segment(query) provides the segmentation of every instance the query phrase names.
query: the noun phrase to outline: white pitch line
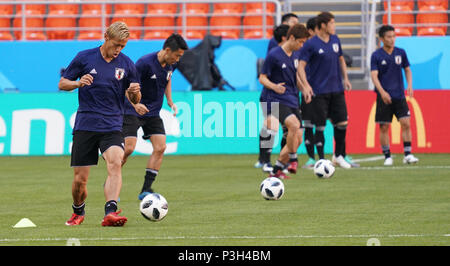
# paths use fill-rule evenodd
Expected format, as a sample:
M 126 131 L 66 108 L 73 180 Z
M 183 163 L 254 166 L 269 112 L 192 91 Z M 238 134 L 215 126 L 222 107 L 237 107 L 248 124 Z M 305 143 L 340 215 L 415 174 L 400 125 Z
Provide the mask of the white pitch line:
M 271 236 L 182 236 L 142 237 L 102 238 L 76 238 L 77 240 L 82 241 L 119 241 L 142 240 L 192 240 L 199 239 L 203 240 L 208 239 L 213 240 L 218 239 L 222 240 L 223 239 L 302 239 L 309 238 L 307 239 L 318 238 L 406 238 L 439 237 L 450 237 L 450 234 L 444 234 L 440 235 L 432 234 L 391 234 L 385 235 L 379 234 L 375 234 L 371 235 L 369 234 L 367 235 L 305 235 Z M 62 241 L 66 241 L 74 238 L 30 238 L 28 239 L 0 239 L 0 242 L 35 242 Z
M 374 166 L 370 167 L 370 166 L 363 167 L 359 167 L 347 169 L 345 170 L 356 170 L 360 169 L 365 170 L 403 170 L 432 169 L 450 169 L 450 165 L 440 166 L 429 166 L 411 165 L 407 165 L 403 166 Z
M 364 158 L 357 159 L 353 159 L 353 160 L 355 163 L 360 162 L 368 162 L 373 161 L 384 160 L 385 158 L 385 156 L 383 155 L 379 156 L 376 156 Z M 391 155 L 391 157 L 395 157 L 395 155 Z

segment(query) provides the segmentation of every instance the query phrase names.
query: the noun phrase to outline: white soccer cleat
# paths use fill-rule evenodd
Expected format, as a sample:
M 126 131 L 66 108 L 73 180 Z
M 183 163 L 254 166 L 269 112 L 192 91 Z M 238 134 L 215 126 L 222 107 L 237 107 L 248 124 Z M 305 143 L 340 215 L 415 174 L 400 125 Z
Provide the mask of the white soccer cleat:
M 410 155 L 405 156 L 403 160 L 403 163 L 406 164 L 411 164 L 416 163 L 420 160 L 412 154 L 408 154 Z
M 351 168 L 351 164 L 347 162 L 343 156 L 341 155 L 337 157 L 335 157 L 335 163 L 341 167 L 342 168 L 348 169 Z
M 392 166 L 393 165 L 393 161 L 392 157 L 387 157 L 389 158 L 386 158 L 384 162 L 384 166 Z
M 262 171 L 265 172 L 269 173 L 273 171 L 273 167 L 271 163 L 270 162 L 268 163 L 264 163 L 262 167 Z

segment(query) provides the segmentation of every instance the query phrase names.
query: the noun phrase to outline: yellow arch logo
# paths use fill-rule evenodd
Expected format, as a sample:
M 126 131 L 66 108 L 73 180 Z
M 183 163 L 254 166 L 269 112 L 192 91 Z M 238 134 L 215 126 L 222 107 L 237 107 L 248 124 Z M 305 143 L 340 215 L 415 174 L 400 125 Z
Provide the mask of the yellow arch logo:
M 417 147 L 426 147 L 426 139 L 425 126 L 422 111 L 417 101 L 413 98 L 407 96 L 406 98 L 407 102 L 411 103 L 414 112 L 416 124 L 417 138 Z M 371 108 L 367 125 L 366 144 L 366 148 L 375 148 L 375 135 L 376 125 L 375 120 L 376 104 L 376 100 Z M 391 126 L 391 140 L 392 144 L 401 144 L 401 129 L 400 124 L 397 119 L 393 119 Z

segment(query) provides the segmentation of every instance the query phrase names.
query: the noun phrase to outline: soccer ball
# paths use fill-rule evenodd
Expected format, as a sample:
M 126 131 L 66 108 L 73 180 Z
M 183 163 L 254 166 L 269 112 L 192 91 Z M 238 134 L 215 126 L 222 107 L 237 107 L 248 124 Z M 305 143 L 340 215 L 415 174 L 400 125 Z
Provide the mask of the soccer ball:
M 330 160 L 322 159 L 321 159 L 317 161 L 314 166 L 314 173 L 317 177 L 322 178 L 331 178 L 333 175 L 335 171 L 335 168 Z
M 147 219 L 151 221 L 159 221 L 163 219 L 167 214 L 168 210 L 168 204 L 165 198 L 161 195 L 157 193 L 151 193 L 144 197 L 140 203 L 140 211 L 143 216 Z
M 262 182 L 260 186 L 260 191 L 265 200 L 278 200 L 284 195 L 284 191 L 285 191 L 283 182 L 279 179 L 275 177 L 269 177 L 262 181 Z

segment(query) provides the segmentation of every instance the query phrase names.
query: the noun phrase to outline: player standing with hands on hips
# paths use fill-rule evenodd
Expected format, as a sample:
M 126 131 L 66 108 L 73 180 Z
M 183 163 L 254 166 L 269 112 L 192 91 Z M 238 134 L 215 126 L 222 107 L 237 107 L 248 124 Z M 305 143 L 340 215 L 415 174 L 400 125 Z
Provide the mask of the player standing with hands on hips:
M 119 215 L 121 211 L 117 211 L 117 202 L 122 184 L 121 165 L 124 153 L 124 140 L 121 132 L 124 108 L 125 97 L 134 103 L 138 103 L 141 97 L 139 81 L 133 61 L 121 52 L 126 45 L 129 37 L 129 30 L 126 24 L 122 22 L 115 22 L 108 27 L 104 35 L 105 42 L 99 47 L 82 51 L 78 53 L 65 70 L 58 85 L 60 90 L 71 91 L 78 88 L 78 97 L 79 105 L 76 116 L 73 132 L 73 142 L 71 154 L 71 165 L 74 171 L 74 179 L 72 184 L 73 214 L 66 224 L 70 226 L 82 224 L 85 214 L 85 201 L 87 197 L 87 183 L 91 166 L 98 164 L 98 152 L 99 148 L 106 165 L 108 175 L 104 187 L 104 194 L 106 199 L 105 208 L 105 214 L 101 226 L 122 226 L 127 222 L 127 218 Z
M 172 101 L 171 77 L 177 66 L 178 61 L 188 48 L 187 44 L 181 35 L 174 33 L 166 39 L 161 50 L 156 52 L 145 55 L 136 62 L 136 67 L 141 83 L 142 98 L 140 103 L 135 104 L 125 99 L 125 112 L 122 131 L 125 139 L 125 155 L 123 161 L 124 165 L 127 159 L 134 151 L 137 141 L 137 131 L 141 126 L 144 132 L 143 139 L 149 139 L 153 147 L 153 151 L 147 163 L 145 173 L 143 186 L 137 199 L 141 200 L 148 194 L 154 192 L 151 187 L 157 176 L 162 162 L 163 156 L 166 146 L 166 138 L 164 125 L 160 115 L 165 94 L 169 107 L 174 111 L 174 117 L 177 113 L 177 107 Z
M 379 124 L 380 130 L 380 142 L 383 154 L 385 155 L 384 165 L 388 166 L 393 165 L 393 160 L 391 156 L 389 142 L 389 128 L 392 120 L 394 114 L 401 125 L 404 150 L 404 156 L 403 163 L 415 163 L 419 161 L 411 152 L 411 142 L 412 138 L 410 124 L 410 111 L 405 98 L 402 70 L 403 68 L 408 86 L 406 91 L 411 98 L 413 96 L 412 81 L 412 74 L 407 56 L 405 50 L 395 47 L 395 28 L 389 25 L 383 25 L 379 30 L 379 36 L 384 45 L 374 52 L 371 57 L 371 77 L 376 89 L 374 90 L 377 94 L 375 122 Z

